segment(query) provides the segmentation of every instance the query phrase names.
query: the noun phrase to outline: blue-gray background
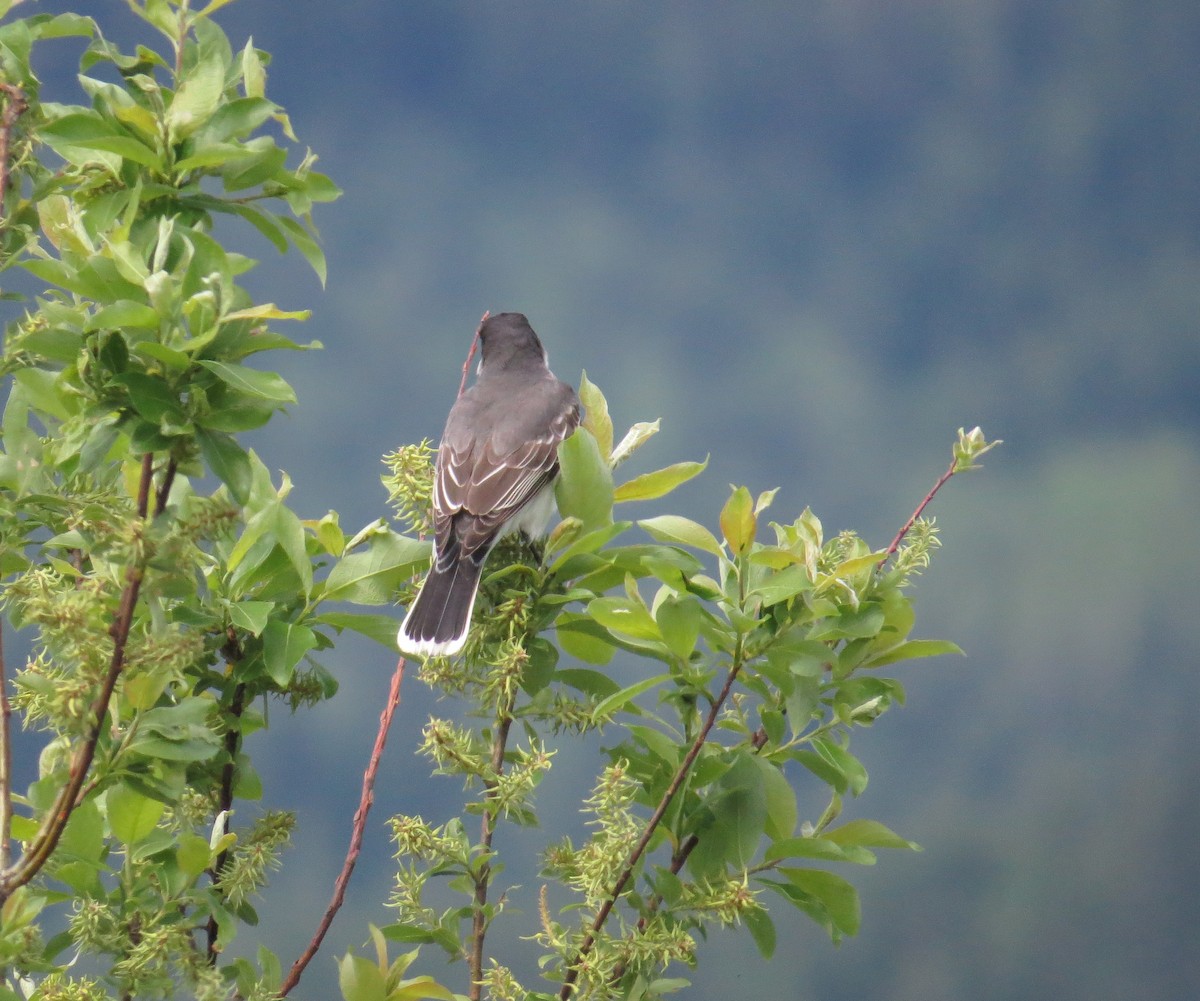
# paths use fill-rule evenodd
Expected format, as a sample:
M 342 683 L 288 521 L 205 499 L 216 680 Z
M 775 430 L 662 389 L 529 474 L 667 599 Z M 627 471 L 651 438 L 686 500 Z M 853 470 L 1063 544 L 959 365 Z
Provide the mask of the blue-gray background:
M 293 475 L 295 506 L 310 517 L 334 507 L 351 530 L 386 512 L 378 457 L 397 444 L 439 434 L 475 324 L 485 309 L 526 311 L 564 379 L 586 371 L 607 393 L 618 425 L 661 416 L 664 427 L 639 467 L 713 454 L 707 474 L 672 498 L 671 508 L 712 524 L 730 482 L 780 489 L 773 514 L 786 519 L 810 504 L 832 532 L 851 526 L 882 547 L 946 464 L 955 428 L 976 425 L 1006 441 L 981 474 L 953 481 L 934 506 L 946 546 L 917 588 L 919 633 L 958 640 L 970 655 L 905 666 L 910 704 L 855 740 L 872 782 L 851 813 L 879 818 L 926 848 L 851 874 L 863 891 L 863 932 L 837 949 L 803 920 L 782 920 L 778 956 L 764 965 L 746 936 L 716 935 L 685 996 L 702 1001 L 749 993 L 793 999 L 1184 999 L 1200 993 L 1200 771 L 1196 746 L 1200 443 L 1200 7 L 1187 1 L 841 0 L 748 4 L 242 0 L 219 15 L 237 46 L 248 36 L 275 55 L 268 88 L 347 194 L 317 214 L 330 262 L 328 286 L 249 237 L 263 264 L 251 282 L 259 297 L 315 312 L 304 331 L 326 349 L 281 360 L 301 404 L 252 442 L 269 464 Z M 343 684 L 337 700 L 293 720 L 276 708 L 270 732 L 253 738 L 272 804 L 300 812 L 300 835 L 262 905 L 261 939 L 290 961 L 309 936 L 339 866 L 392 660 L 377 648 L 347 643 L 326 660 Z M 366 851 L 328 954 L 363 942 L 367 920 L 382 924 L 390 870 L 383 818 L 403 809 L 441 820 L 455 811 L 457 788 L 429 782 L 411 749 L 432 703 L 410 676 L 388 750 Z M 550 815 L 567 825 L 588 772 L 567 757 L 542 793 Z M 334 997 L 332 959 L 318 958 L 295 997 Z M 94 13 L 128 27 L 124 5 L 109 0 Z M 535 912 L 528 880 L 513 933 Z

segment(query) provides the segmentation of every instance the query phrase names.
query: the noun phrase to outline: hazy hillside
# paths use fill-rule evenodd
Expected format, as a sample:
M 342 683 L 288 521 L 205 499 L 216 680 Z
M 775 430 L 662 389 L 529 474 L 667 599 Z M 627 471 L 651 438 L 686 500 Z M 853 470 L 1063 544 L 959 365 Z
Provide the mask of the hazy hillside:
M 1006 442 L 980 476 L 953 483 L 935 507 L 946 548 L 919 588 L 923 634 L 957 639 L 970 657 L 907 668 L 910 702 L 857 743 L 873 776 L 862 807 L 927 847 L 863 873 L 864 933 L 837 950 L 799 922 L 777 960 L 764 968 L 749 942 L 722 936 L 686 997 L 700 1001 L 745 994 L 826 1001 L 1024 1001 L 1047 998 L 1176 1000 L 1200 995 L 1197 704 L 1195 565 L 1200 549 L 1200 9 L 1194 4 L 1004 0 L 741 4 L 243 0 L 227 8 L 226 27 L 275 53 L 270 88 L 347 195 L 319 215 L 331 266 L 327 291 L 265 245 L 257 288 L 289 308 L 316 307 L 308 330 L 327 350 L 288 361 L 301 406 L 255 444 L 271 466 L 288 469 L 314 517 L 334 506 L 351 526 L 384 513 L 378 455 L 402 441 L 438 435 L 474 325 L 484 309 L 527 311 L 564 379 L 584 370 L 607 391 L 617 422 L 662 416 L 665 429 L 651 462 L 713 455 L 710 472 L 680 496 L 686 514 L 711 522 L 730 481 L 779 488 L 783 515 L 811 504 L 829 528 L 855 527 L 882 546 L 946 465 L 955 428 L 977 424 Z M 308 776 L 280 798 L 301 811 L 302 834 L 261 930 L 286 955 L 304 943 L 340 862 L 358 780 L 391 664 L 375 650 L 350 646 L 329 663 L 344 681 L 340 698 L 304 722 L 273 718 L 274 787 Z M 429 700 L 410 680 L 391 746 L 394 777 L 380 793 L 380 823 L 332 948 L 358 941 L 390 875 L 381 819 L 388 809 L 446 810 L 417 781 L 406 757 Z M 45 67 L 46 89 L 70 85 L 75 59 L 64 42 L 62 63 Z M 302 997 L 331 996 L 332 961 L 315 965 Z

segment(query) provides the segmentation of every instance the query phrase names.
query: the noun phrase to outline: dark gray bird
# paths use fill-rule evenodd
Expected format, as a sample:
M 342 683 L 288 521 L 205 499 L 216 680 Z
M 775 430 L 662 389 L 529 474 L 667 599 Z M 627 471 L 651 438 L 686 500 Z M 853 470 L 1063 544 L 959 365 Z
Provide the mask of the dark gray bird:
M 449 414 L 437 456 L 433 500 L 434 525 L 433 564 L 400 629 L 397 642 L 404 653 L 417 656 L 452 655 L 464 646 L 483 566 L 490 551 L 502 536 L 520 530 L 533 539 L 543 533 L 554 506 L 554 483 L 559 471 L 557 447 L 580 423 L 580 404 L 574 389 L 554 376 L 548 367 L 545 350 L 523 313 L 502 313 L 486 318 L 480 328 L 481 357 L 475 383 L 457 399 Z

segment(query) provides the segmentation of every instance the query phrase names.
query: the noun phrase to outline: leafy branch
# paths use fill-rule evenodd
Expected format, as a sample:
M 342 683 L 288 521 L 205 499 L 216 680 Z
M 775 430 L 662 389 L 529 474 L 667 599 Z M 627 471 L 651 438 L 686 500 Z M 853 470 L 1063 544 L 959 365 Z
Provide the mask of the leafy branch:
M 16 889 L 26 884 L 40 872 L 57 846 L 89 773 L 98 741 L 108 715 L 109 704 L 124 664 L 126 647 L 145 570 L 143 555 L 129 565 L 125 572 L 126 583 L 110 631 L 113 647 L 109 668 L 88 713 L 90 721 L 87 733 L 72 757 L 68 777 L 32 842 L 19 860 L 0 873 L 0 902 L 6 901 Z M 137 516 L 144 524 L 147 520 L 154 469 L 154 456 L 147 452 L 142 458 L 137 497 Z M 5 814 L 11 818 L 11 803 L 5 802 Z M 2 792 L 6 801 L 11 793 L 6 784 Z M 6 757 L 11 753 L 6 739 L 4 752 Z M 155 515 L 163 513 L 161 508 L 156 508 Z
M 774 948 L 773 924 L 751 883 L 775 892 L 828 927 L 834 937 L 857 930 L 857 899 L 851 884 L 832 873 L 793 865 L 796 857 L 866 863 L 873 847 L 915 847 L 876 822 L 852 821 L 836 826 L 844 796 L 862 793 L 867 774 L 847 749 L 850 728 L 871 724 L 904 695 L 898 681 L 879 676 L 882 665 L 958 650 L 944 641 L 909 639 L 912 608 L 901 592 L 926 563 L 936 540 L 932 526 L 912 518 L 892 551 L 897 565 L 884 577 L 875 570 L 883 558 L 848 532 L 827 541 L 810 511 L 789 525 L 773 524 L 775 544 L 759 541 L 759 519 L 776 495 L 735 489 L 720 514 L 721 541 L 696 522 L 670 514 L 638 521 L 652 544 L 612 545 L 633 523 L 613 520 L 613 503 L 660 498 L 702 471 L 705 463 L 678 463 L 614 486 L 613 468 L 651 436 L 657 424 L 640 424 L 615 447 L 607 404 L 585 375 L 580 388 L 588 412 L 583 428 L 561 447 L 560 523 L 534 566 L 526 549 L 499 550 L 479 603 L 480 615 L 462 661 L 427 661 L 423 680 L 482 708 L 490 664 L 500 664 L 520 609 L 521 698 L 503 705 L 502 719 L 520 720 L 532 741 L 541 728 L 607 729 L 623 716 L 627 736 L 608 751 L 611 763 L 587 802 L 597 832 L 578 848 L 568 841 L 547 849 L 544 876 L 574 891 L 590 916 L 576 932 L 555 918 L 543 888 L 539 909 L 548 972 L 558 969 L 557 998 L 649 996 L 678 987 L 680 981 L 645 979 L 675 960 L 694 961 L 689 929 L 714 921 L 746 924 L 765 956 Z M 424 745 L 438 769 L 484 785 L 483 867 L 472 861 L 454 821 L 438 828 L 412 816 L 393 820 L 401 866 L 393 901 L 400 919 L 383 934 L 408 942 L 437 944 L 467 963 L 471 997 L 550 997 L 524 989 L 498 961 L 484 962 L 482 913 L 495 845 L 496 735 L 438 724 Z M 557 664 L 558 654 L 540 634 L 552 627 L 563 652 L 587 663 L 605 664 L 618 650 L 663 662 L 669 670 L 618 689 L 602 672 Z M 797 834 L 798 803 L 781 769 L 796 761 L 831 787 L 830 803 Z M 473 905 L 436 913 L 422 903 L 422 887 L 432 874 L 466 875 Z M 392 480 L 398 510 L 412 510 L 416 496 L 429 496 L 409 472 Z M 366 997 L 363 960 L 344 959 L 346 997 Z M 395 983 L 395 973 L 382 951 L 371 982 Z M 975 432 L 961 463 L 993 446 Z M 460 953 L 458 922 L 470 915 L 469 951 Z M 676 720 L 641 701 L 655 689 Z M 716 559 L 717 577 L 710 577 L 695 551 Z M 657 869 L 652 858 L 665 841 L 672 849 Z M 632 813 L 632 798 L 648 808 L 644 819 Z M 642 582 L 658 585 L 652 597 L 641 594 Z

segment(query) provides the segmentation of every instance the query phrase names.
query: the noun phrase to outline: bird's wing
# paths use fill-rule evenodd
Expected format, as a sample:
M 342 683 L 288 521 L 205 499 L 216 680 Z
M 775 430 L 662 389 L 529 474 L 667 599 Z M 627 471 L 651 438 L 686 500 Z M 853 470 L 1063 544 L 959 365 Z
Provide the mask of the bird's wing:
M 445 439 L 439 449 L 434 490 L 435 531 L 439 560 L 486 553 L 499 530 L 551 481 L 558 471 L 557 446 L 573 431 L 579 420 L 578 406 L 561 410 L 541 432 L 507 451 L 490 436 L 459 443 Z

